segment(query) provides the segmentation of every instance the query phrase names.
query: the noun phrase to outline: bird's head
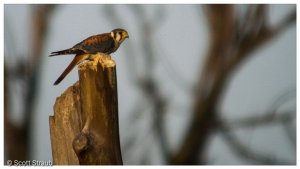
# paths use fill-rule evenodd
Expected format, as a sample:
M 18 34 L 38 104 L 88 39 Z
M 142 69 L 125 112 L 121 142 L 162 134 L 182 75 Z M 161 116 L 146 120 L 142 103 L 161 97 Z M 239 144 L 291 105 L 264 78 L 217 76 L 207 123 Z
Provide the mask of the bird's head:
M 118 28 L 119 29 L 115 29 L 111 31 L 111 36 L 120 44 L 127 38 L 129 38 L 128 32 L 126 30 Z

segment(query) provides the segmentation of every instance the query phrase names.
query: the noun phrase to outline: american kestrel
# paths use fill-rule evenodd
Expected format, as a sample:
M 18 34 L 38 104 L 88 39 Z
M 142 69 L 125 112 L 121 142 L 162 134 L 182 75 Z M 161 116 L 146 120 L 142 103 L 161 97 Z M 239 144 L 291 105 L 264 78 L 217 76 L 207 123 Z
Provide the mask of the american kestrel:
M 103 53 L 109 55 L 117 50 L 122 42 L 127 38 L 129 38 L 129 36 L 126 30 L 118 28 L 119 29 L 115 29 L 108 33 L 105 33 L 89 37 L 81 42 L 72 47 L 68 49 L 63 50 L 54 52 L 51 53 L 50 56 L 63 55 L 72 54 L 76 54 L 74 58 L 67 68 L 65 70 L 55 82 L 54 85 L 55 85 L 59 84 L 72 69 L 78 64 L 85 60 L 90 60 L 89 55 L 86 54 L 90 54 Z

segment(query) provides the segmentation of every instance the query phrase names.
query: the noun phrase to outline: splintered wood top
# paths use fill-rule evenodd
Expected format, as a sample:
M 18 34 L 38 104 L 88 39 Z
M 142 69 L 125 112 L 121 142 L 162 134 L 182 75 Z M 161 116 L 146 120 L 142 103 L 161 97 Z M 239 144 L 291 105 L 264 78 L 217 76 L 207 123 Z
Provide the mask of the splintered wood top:
M 84 62 L 78 66 L 79 71 L 80 70 L 85 70 L 88 66 L 91 69 L 97 69 L 97 64 L 100 63 L 102 68 L 108 68 L 115 67 L 116 65 L 115 61 L 112 59 L 110 55 L 102 54 L 103 53 L 98 53 L 96 54 L 89 54 L 89 59 L 93 60 L 92 61 L 88 61 Z

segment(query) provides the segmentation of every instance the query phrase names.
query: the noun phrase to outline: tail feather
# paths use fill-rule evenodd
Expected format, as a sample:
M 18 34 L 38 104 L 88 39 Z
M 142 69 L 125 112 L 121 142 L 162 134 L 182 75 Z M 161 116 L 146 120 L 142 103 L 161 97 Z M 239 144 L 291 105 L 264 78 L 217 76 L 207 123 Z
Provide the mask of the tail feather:
M 49 57 L 53 56 L 62 55 L 70 54 L 74 54 L 75 51 L 71 48 L 69 49 L 58 51 L 52 52 L 49 56 Z
M 54 83 L 54 85 L 56 85 L 60 83 L 73 68 L 79 63 L 86 58 L 84 58 L 84 55 L 83 55 L 76 55 L 72 61 L 64 71 Z

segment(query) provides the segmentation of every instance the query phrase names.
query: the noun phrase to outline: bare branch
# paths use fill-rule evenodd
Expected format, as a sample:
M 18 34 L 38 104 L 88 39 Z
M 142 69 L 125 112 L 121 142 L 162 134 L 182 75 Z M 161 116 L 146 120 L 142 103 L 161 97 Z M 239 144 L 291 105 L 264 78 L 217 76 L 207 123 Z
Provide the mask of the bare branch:
M 295 113 L 291 112 L 283 112 L 279 113 L 272 112 L 268 113 L 265 113 L 265 114 L 261 116 L 247 117 L 241 119 L 229 121 L 224 120 L 220 121 L 219 125 L 222 127 L 226 127 L 228 129 L 236 129 L 252 127 L 256 127 L 264 125 L 274 124 L 283 123 L 287 123 L 292 121 L 295 120 Z
M 237 53 L 233 58 L 230 63 L 230 69 L 232 70 L 236 68 L 243 60 L 249 56 L 251 56 L 250 54 L 257 49 L 262 46 L 266 43 L 273 39 L 277 36 L 284 30 L 290 26 L 292 24 L 296 22 L 296 11 L 294 10 L 287 15 L 280 21 L 278 25 L 274 26 L 266 25 L 268 22 L 264 20 L 263 21 L 264 25 L 258 28 L 260 28 L 257 33 L 257 31 L 251 31 L 245 34 L 245 35 L 239 46 L 239 49 Z M 264 6 L 261 10 L 262 12 L 260 13 L 264 13 L 263 9 L 265 9 L 265 7 Z M 248 26 L 252 26 L 250 25 L 245 25 Z
M 227 144 L 239 157 L 249 161 L 249 160 L 259 164 L 270 165 L 290 165 L 294 163 L 285 160 L 279 159 L 274 157 L 273 158 L 271 154 L 264 154 L 261 152 L 256 152 L 252 150 L 242 143 L 239 139 L 227 130 L 229 129 L 223 128 L 222 129 L 222 135 Z
M 295 9 L 288 14 L 281 20 L 277 26 L 274 26 L 273 30 L 273 34 L 278 34 L 283 31 L 287 29 L 289 26 L 290 28 L 290 25 L 295 23 L 296 21 L 296 9 Z
M 208 20 L 211 41 L 206 60 L 205 66 L 200 75 L 196 88 L 193 115 L 190 125 L 179 149 L 173 156 L 170 162 L 172 164 L 205 164 L 205 159 L 204 150 L 211 134 L 218 125 L 219 116 L 217 108 L 218 108 L 225 90 L 226 90 L 228 83 L 231 79 L 233 72 L 237 70 L 236 68 L 241 65 L 242 61 L 249 57 L 251 53 L 268 42 L 282 31 L 273 31 L 276 30 L 282 30 L 286 28 L 290 25 L 295 22 L 295 14 L 291 14 L 284 18 L 278 28 L 276 26 L 271 28 L 266 19 L 266 6 L 259 5 L 250 8 L 254 13 L 249 16 L 253 21 L 242 22 L 244 27 L 249 30 L 242 32 L 236 32 L 241 30 L 236 18 L 235 12 L 236 12 L 235 6 L 231 5 L 210 5 L 205 7 Z M 259 22 L 259 27 L 254 26 L 256 22 Z M 251 120 L 248 125 L 252 124 L 255 121 Z M 262 157 L 262 161 L 269 161 L 263 157 Z
M 154 19 L 148 19 L 142 5 L 136 5 L 130 6 L 131 10 L 135 15 L 136 19 L 136 23 L 141 27 L 142 32 L 139 37 L 141 38 L 141 47 L 143 51 L 144 55 L 138 57 L 143 59 L 143 71 L 138 72 L 145 72 L 143 78 L 138 78 L 134 72 L 133 81 L 149 99 L 153 108 L 153 128 L 156 134 L 160 144 L 161 150 L 163 154 L 166 161 L 168 161 L 169 155 L 168 141 L 167 134 L 164 128 L 164 124 L 165 108 L 167 104 L 165 99 L 159 90 L 159 84 L 155 80 L 155 76 L 154 72 L 156 63 L 155 60 L 155 42 L 152 37 L 155 31 L 154 27 L 155 23 L 151 21 L 157 21 Z M 121 15 L 117 15 L 118 13 L 112 7 L 105 10 L 114 22 L 121 22 Z M 138 64 L 136 63 L 137 57 L 131 59 L 126 59 L 130 62 L 129 65 L 130 69 L 137 67 Z M 129 50 L 127 55 L 134 55 L 133 52 L 135 50 Z M 153 17 L 162 16 L 159 14 Z M 160 11 L 160 9 L 157 10 Z
M 40 70 L 42 57 L 42 52 L 44 48 L 44 43 L 47 36 L 48 26 L 50 19 L 52 13 L 53 13 L 55 5 L 32 5 L 32 14 L 31 12 L 32 19 L 30 22 L 31 26 L 29 30 L 31 34 L 29 43 L 31 48 L 30 53 L 26 53 L 23 50 L 26 59 L 18 59 L 15 61 L 15 65 L 8 65 L 6 60 L 6 71 L 7 73 L 6 78 L 8 77 L 15 80 L 19 80 L 22 87 L 22 94 L 25 94 L 20 96 L 21 104 L 24 108 L 21 110 L 23 114 L 24 119 L 22 121 L 23 123 L 19 125 L 14 125 L 9 117 L 10 114 L 5 113 L 5 128 L 9 128 L 9 137 L 5 137 L 5 146 L 8 150 L 6 153 L 7 159 L 14 160 L 29 160 L 30 148 L 29 140 L 31 127 L 34 113 L 34 102 L 38 94 L 38 90 Z M 8 79 L 5 79 L 7 83 L 7 87 L 6 92 L 11 91 L 15 91 L 16 86 L 9 84 Z M 8 106 L 15 106 L 13 101 L 9 103 L 12 105 L 5 105 Z M 11 46 L 7 46 L 8 49 Z
M 167 104 L 166 100 L 159 90 L 159 84 L 155 80 L 154 76 L 155 59 L 154 61 L 155 55 L 154 53 L 155 49 L 154 42 L 151 36 L 154 34 L 153 23 L 147 18 L 144 10 L 142 6 L 138 5 L 132 7 L 134 13 L 137 18 L 137 20 L 141 27 L 143 31 L 141 35 L 142 48 L 144 52 L 144 60 L 145 64 L 144 68 L 145 74 L 144 78 L 139 81 L 138 85 L 144 94 L 150 98 L 152 105 L 154 109 L 153 116 L 153 128 L 157 136 L 157 138 L 160 144 L 161 151 L 166 162 L 169 160 L 169 143 L 166 130 L 165 131 L 164 124 L 165 108 Z
M 294 123 L 286 123 L 282 124 L 283 126 L 284 134 L 286 135 L 292 146 L 294 146 L 293 149 L 294 151 L 298 150 L 296 148 L 297 144 L 296 131 L 297 127 L 296 126 L 296 119 Z

